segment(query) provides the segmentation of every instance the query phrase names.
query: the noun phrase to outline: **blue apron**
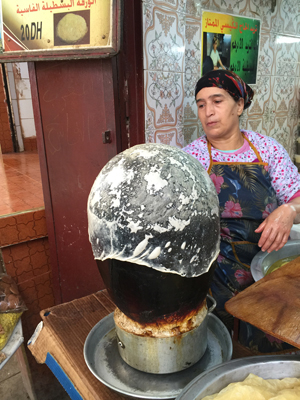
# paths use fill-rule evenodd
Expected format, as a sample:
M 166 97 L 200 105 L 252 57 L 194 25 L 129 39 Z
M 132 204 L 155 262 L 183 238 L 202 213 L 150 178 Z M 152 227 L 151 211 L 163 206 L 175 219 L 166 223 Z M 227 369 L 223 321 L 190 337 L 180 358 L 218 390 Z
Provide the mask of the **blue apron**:
M 211 154 L 211 145 L 208 141 L 208 149 L 210 157 L 210 165 L 208 172 L 215 185 L 219 198 L 221 222 L 221 232 L 220 253 L 218 259 L 218 264 L 211 287 L 212 294 L 217 302 L 216 312 L 229 329 L 233 329 L 233 318 L 224 309 L 225 302 L 254 282 L 250 270 L 250 265 L 253 258 L 260 250 L 258 243 L 261 234 L 254 232 L 263 221 L 278 205 L 275 191 L 272 186 L 270 176 L 268 172 L 268 164 L 263 162 L 259 153 L 252 143 L 243 135 L 258 158 L 253 162 L 236 162 L 230 163 L 213 161 Z M 238 336 L 239 342 L 253 351 L 259 353 L 286 352 L 291 346 L 264 333 L 253 326 L 240 320 Z

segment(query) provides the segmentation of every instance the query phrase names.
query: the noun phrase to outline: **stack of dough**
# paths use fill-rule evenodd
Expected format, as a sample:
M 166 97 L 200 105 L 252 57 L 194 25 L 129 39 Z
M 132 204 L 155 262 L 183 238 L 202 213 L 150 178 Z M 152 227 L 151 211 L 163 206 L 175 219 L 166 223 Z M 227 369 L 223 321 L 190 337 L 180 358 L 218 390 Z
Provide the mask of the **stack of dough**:
M 253 374 L 249 374 L 249 376 L 242 382 L 231 383 L 217 394 L 207 396 L 201 399 L 204 400 L 274 400 L 300 400 L 300 379 L 296 378 L 272 379 L 265 380 Z

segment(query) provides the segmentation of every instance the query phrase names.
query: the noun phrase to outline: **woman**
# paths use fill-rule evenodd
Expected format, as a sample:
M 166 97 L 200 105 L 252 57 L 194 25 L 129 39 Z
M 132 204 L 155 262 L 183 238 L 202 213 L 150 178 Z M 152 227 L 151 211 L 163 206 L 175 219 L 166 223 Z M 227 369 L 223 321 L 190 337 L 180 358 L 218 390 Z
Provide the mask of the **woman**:
M 183 149 L 200 161 L 209 174 L 215 185 L 219 197 L 221 221 L 221 241 L 217 267 L 211 289 L 218 303 L 217 312 L 229 328 L 233 330 L 233 318 L 223 310 L 225 302 L 239 292 L 253 283 L 250 268 L 251 260 L 260 250 L 269 252 L 279 250 L 287 242 L 292 224 L 300 222 L 300 175 L 283 147 L 273 139 L 251 131 L 241 131 L 239 127 L 239 118 L 243 111 L 250 106 L 253 95 L 252 89 L 247 85 L 233 72 L 221 70 L 207 72 L 196 84 L 195 96 L 198 107 L 198 115 L 206 134 Z M 239 339 L 242 344 L 259 352 L 268 352 L 285 350 L 290 346 L 264 334 L 248 324 L 240 323 Z
M 220 67 L 218 67 L 218 62 L 224 70 L 225 69 L 226 69 L 222 63 L 219 53 L 217 49 L 218 43 L 218 41 L 215 37 L 213 40 L 213 48 L 211 52 L 210 56 L 213 62 L 214 68 L 214 70 L 216 70 Z

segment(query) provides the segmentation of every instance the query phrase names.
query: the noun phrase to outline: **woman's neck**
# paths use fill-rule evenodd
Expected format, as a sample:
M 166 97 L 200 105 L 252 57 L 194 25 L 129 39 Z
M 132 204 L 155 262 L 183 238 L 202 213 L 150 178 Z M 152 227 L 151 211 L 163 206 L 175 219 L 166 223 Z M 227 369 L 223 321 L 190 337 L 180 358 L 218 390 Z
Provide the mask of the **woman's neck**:
M 244 143 L 244 138 L 241 131 L 239 130 L 238 134 L 232 135 L 231 137 L 227 138 L 208 138 L 211 144 L 215 149 L 227 151 L 230 150 L 236 150 L 242 147 Z

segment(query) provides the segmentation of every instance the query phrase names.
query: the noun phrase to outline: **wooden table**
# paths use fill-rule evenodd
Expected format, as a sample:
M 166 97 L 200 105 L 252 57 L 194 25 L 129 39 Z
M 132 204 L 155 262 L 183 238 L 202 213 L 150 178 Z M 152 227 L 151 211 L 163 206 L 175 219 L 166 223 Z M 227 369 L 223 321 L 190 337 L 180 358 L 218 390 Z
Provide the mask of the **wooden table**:
M 44 310 L 40 314 L 43 322 L 43 326 L 36 340 L 32 339 L 28 347 L 38 363 L 45 363 L 50 367 L 67 391 L 72 399 L 96 400 L 125 399 L 125 397 L 111 390 L 94 377 L 88 368 L 84 360 L 83 349 L 86 338 L 92 328 L 103 318 L 110 313 L 114 311 L 115 307 L 114 303 L 110 299 L 108 293 L 104 290 L 95 294 Z M 59 368 L 60 366 L 71 382 L 70 384 L 74 383 L 74 388 L 68 388 L 64 386 L 65 378 Z M 53 371 L 53 367 L 56 360 L 58 370 Z
M 33 336 L 28 346 L 33 355 L 38 363 L 45 363 L 49 366 L 66 390 L 72 399 L 97 400 L 108 400 L 112 399 L 116 400 L 128 398 L 113 391 L 97 380 L 88 368 L 85 362 L 83 354 L 83 349 L 86 338 L 92 328 L 103 318 L 115 310 L 115 305 L 111 300 L 106 289 L 95 294 L 50 308 L 42 311 L 41 316 L 43 325 L 37 337 Z M 237 358 L 254 355 L 246 351 L 241 348 L 234 346 L 233 357 Z

